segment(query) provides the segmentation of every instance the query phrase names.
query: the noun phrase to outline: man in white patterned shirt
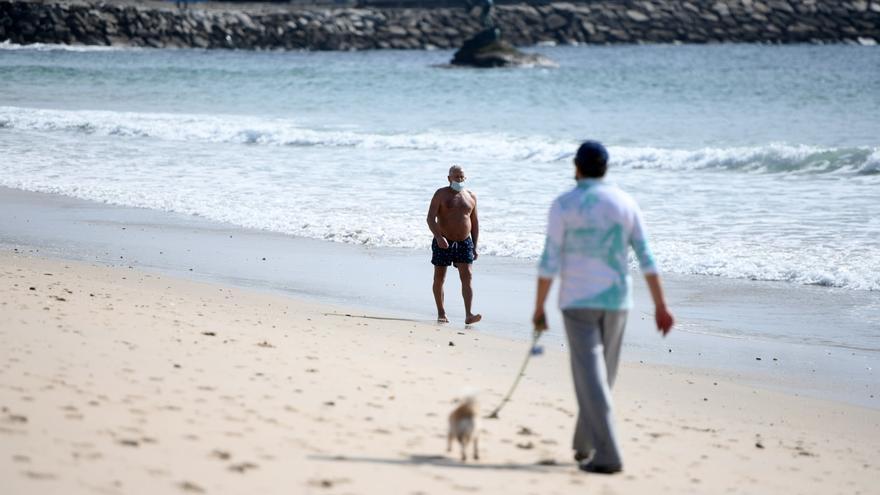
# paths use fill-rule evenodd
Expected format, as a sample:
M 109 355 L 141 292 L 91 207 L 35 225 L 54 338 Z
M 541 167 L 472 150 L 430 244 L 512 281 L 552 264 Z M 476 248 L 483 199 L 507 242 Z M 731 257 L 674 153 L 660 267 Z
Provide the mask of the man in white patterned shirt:
M 559 306 L 563 313 L 579 410 L 573 445 L 581 470 L 611 475 L 622 470 L 622 460 L 614 428 L 611 391 L 616 375 L 621 344 L 628 311 L 632 304 L 631 285 L 628 263 L 628 248 L 633 248 L 650 290 L 655 306 L 655 319 L 658 330 L 665 336 L 674 324 L 673 316 L 667 310 L 660 281 L 644 230 L 640 208 L 630 195 L 603 180 L 608 164 L 608 152 L 599 142 L 587 141 L 580 146 L 575 157 L 577 187 L 554 200 L 550 211 L 545 247 L 540 261 L 536 301 L 533 322 L 537 331 L 547 330 L 544 307 L 554 276 L 560 276 Z

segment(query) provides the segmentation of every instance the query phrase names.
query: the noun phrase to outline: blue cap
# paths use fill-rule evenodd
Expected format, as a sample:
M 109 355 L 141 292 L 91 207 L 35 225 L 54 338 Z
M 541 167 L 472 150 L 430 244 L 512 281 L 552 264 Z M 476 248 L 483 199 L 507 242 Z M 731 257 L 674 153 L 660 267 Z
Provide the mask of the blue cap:
M 575 162 L 582 166 L 606 166 L 609 158 L 607 150 L 602 144 L 597 141 L 585 141 L 579 147 L 575 156 Z

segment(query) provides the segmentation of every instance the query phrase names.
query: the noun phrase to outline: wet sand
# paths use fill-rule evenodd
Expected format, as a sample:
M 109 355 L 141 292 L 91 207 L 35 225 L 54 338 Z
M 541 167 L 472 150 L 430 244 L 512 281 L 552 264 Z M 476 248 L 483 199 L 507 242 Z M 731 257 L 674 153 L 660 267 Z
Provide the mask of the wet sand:
M 0 188 L 0 209 L 9 214 L 0 215 L 0 248 L 54 258 L 101 264 L 289 296 L 324 304 L 333 304 L 359 314 L 379 313 L 395 317 L 429 321 L 435 317 L 430 285 L 432 274 L 428 253 L 320 241 L 240 228 L 191 216 L 103 204 L 53 195 Z M 635 305 L 626 334 L 623 359 L 723 374 L 755 386 L 880 409 L 880 383 L 875 370 L 880 369 L 880 299 L 873 293 L 786 284 L 664 274 L 664 284 L 678 323 L 673 334 L 661 340 L 651 326 L 651 303 L 640 277 L 635 273 Z M 474 266 L 475 309 L 486 317 L 474 328 L 481 333 L 517 340 L 524 345 L 531 332 L 529 324 L 534 297 L 535 269 L 532 261 L 482 256 Z M 454 328 L 465 330 L 457 280 L 453 271 L 446 283 L 447 309 Z M 544 345 L 564 351 L 563 331 L 548 334 Z M 550 327 L 561 329 L 559 311 L 548 311 Z

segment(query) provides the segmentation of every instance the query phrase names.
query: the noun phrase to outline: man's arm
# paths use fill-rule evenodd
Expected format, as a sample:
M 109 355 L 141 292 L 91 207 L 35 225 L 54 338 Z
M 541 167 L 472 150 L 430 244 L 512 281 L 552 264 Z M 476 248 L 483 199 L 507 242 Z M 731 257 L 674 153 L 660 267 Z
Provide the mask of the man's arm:
M 653 300 L 655 308 L 655 320 L 658 331 L 664 336 L 669 332 L 674 324 L 674 316 L 668 311 L 666 307 L 664 295 L 660 281 L 659 275 L 655 273 L 646 273 L 645 278 Z
M 478 252 L 477 248 L 479 235 L 479 223 L 477 211 L 477 199 L 475 194 L 472 192 L 471 193 L 474 202 L 474 206 L 470 215 L 471 223 L 471 237 L 473 242 L 474 256 L 475 261 L 478 257 Z
M 541 332 L 547 330 L 548 327 L 546 321 L 545 308 L 546 299 L 549 293 L 553 280 L 552 278 L 547 278 L 539 277 L 537 284 L 535 307 L 532 321 L 534 326 L 535 331 Z
M 630 242 L 638 260 L 651 294 L 655 308 L 655 321 L 658 329 L 664 337 L 671 329 L 674 323 L 674 319 L 671 313 L 667 310 L 663 291 L 655 262 L 647 241 L 641 211 L 637 208 L 635 212 L 635 219 L 633 233 Z
M 437 242 L 438 246 L 442 249 L 447 249 L 449 246 L 448 242 L 442 234 L 442 233 L 437 222 L 437 216 L 439 211 L 440 203 L 439 194 L 435 193 L 430 203 L 426 221 L 429 228 Z
M 547 230 L 545 244 L 538 267 L 538 277 L 535 307 L 532 321 L 535 331 L 543 331 L 547 329 L 545 311 L 544 307 L 555 275 L 560 271 L 561 265 L 562 248 L 564 241 L 565 230 L 562 218 L 561 204 L 555 200 L 548 215 Z

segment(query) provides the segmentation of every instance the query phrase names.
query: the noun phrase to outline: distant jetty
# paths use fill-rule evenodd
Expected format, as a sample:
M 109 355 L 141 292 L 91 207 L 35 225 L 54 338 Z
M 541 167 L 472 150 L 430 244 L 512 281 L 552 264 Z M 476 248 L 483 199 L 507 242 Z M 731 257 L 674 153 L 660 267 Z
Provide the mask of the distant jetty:
M 379 6 L 335 8 L 318 5 L 307 7 L 297 3 L 260 4 L 200 2 L 179 10 L 173 1 L 20 1 L 0 0 L 0 40 L 19 44 L 42 43 L 198 48 L 320 50 L 416 49 L 455 49 L 482 27 L 463 7 L 387 7 Z M 596 0 L 577 3 L 530 3 L 498 5 L 494 15 L 508 42 L 518 46 L 544 44 L 707 43 L 737 42 L 756 43 L 856 43 L 871 45 L 880 41 L 880 0 Z M 434 5 L 430 2 L 403 2 L 392 5 Z

